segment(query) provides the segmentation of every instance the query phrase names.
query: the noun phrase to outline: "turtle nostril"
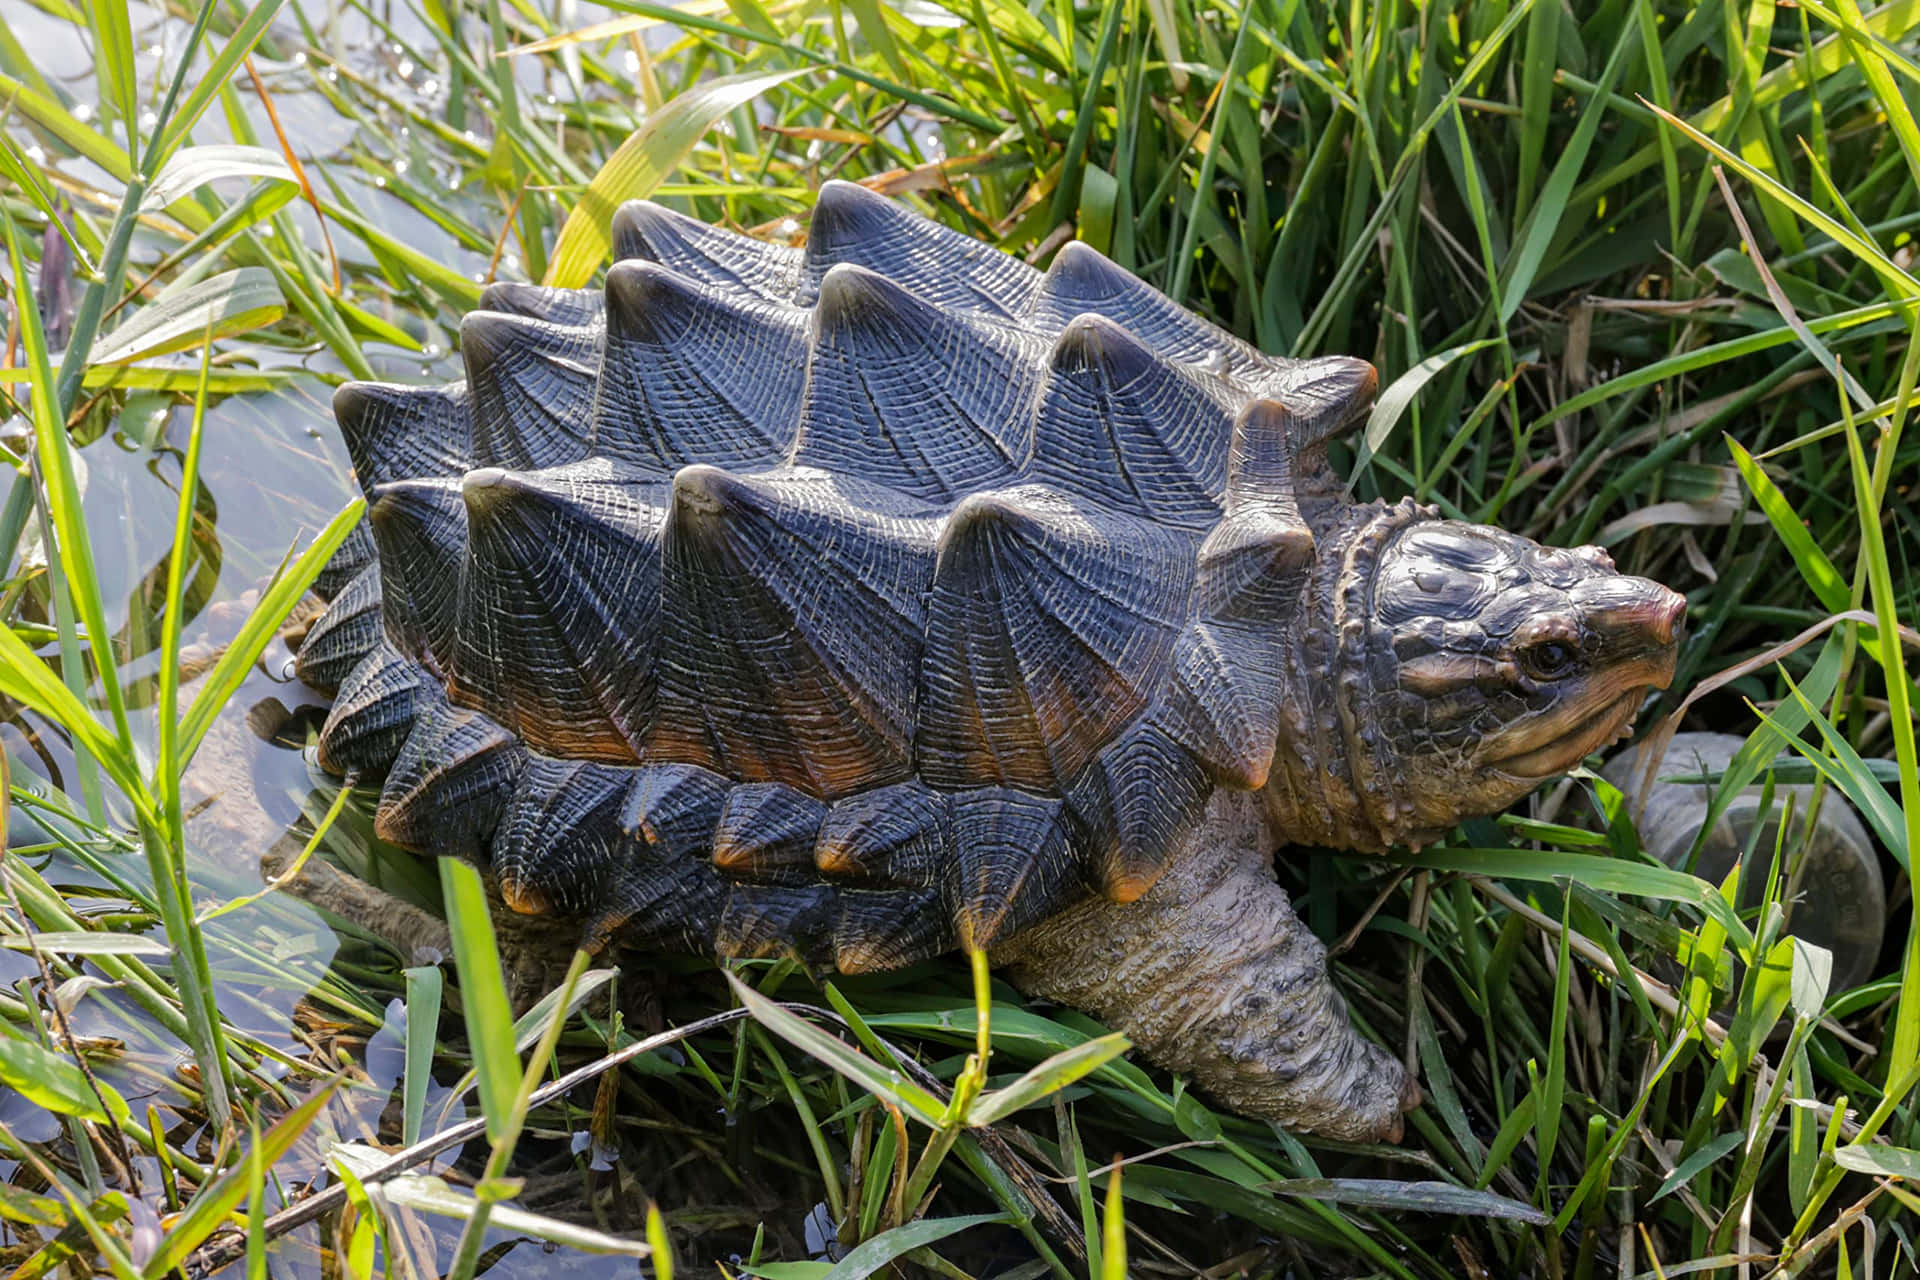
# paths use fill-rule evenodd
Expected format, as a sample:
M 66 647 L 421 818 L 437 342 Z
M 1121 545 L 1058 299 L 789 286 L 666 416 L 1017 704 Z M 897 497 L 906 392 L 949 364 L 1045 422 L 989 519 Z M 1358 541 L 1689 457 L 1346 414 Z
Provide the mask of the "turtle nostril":
M 1657 644 L 1672 645 L 1683 632 L 1687 603 L 1685 596 L 1671 590 L 1662 588 L 1662 595 L 1651 612 L 1649 631 Z

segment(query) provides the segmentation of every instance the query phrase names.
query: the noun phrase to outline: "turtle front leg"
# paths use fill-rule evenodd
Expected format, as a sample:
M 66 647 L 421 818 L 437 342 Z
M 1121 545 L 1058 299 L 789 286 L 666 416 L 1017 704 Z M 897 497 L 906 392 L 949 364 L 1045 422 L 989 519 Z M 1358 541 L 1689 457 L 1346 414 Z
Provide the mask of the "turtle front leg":
M 1357 1033 L 1328 974 L 1324 947 L 1294 912 L 1272 872 L 1272 842 L 1256 796 L 1223 792 L 1160 880 L 1134 904 L 1089 901 L 1028 931 L 993 953 L 994 962 L 1013 965 L 1012 978 L 1024 991 L 1076 1007 L 1124 1031 L 1152 1062 L 1190 1075 L 1202 1090 L 1229 1109 L 1298 1130 L 1350 1141 L 1399 1140 L 1403 1113 L 1419 1103 L 1421 1092 L 1395 1057 Z

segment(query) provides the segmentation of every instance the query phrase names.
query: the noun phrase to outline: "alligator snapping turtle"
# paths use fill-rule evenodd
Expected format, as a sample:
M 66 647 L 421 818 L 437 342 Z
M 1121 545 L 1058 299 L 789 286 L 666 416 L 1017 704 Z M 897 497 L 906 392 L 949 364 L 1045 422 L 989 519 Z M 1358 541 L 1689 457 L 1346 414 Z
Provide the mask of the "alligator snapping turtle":
M 887 969 L 957 947 L 990 949 L 1026 990 L 1086 1009 L 1238 1111 L 1344 1139 L 1393 1138 L 1419 1093 L 1395 1060 L 1352 1030 L 1316 939 L 1294 916 L 1270 866 L 1282 841 L 1367 851 L 1431 841 L 1464 817 L 1497 811 L 1625 730 L 1645 693 L 1670 681 L 1684 599 L 1652 581 L 1619 575 L 1600 549 L 1553 549 L 1414 504 L 1351 504 L 1324 451 L 1370 404 L 1377 376 L 1363 360 L 1272 358 L 1186 311 L 1084 245 L 1068 243 L 1044 273 L 846 182 L 822 189 L 804 250 L 753 241 L 644 202 L 620 210 L 604 293 L 496 284 L 460 330 L 467 381 L 444 387 L 347 384 L 333 404 L 369 507 L 371 532 L 330 567 L 331 608 L 298 652 L 303 679 L 337 695 L 319 749 L 329 771 L 384 779 L 376 829 L 403 847 L 477 857 L 513 910 L 579 919 L 589 943 L 683 947 L 735 958 L 785 952 L 848 972 Z

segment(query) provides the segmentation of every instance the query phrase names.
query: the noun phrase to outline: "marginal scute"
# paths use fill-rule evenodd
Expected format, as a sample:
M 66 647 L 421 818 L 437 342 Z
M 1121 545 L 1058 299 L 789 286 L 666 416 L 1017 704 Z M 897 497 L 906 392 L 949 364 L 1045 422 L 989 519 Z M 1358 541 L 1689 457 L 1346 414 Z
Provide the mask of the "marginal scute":
M 575 461 L 587 455 L 602 334 L 600 325 L 567 325 L 501 312 L 470 312 L 461 323 L 460 344 L 471 398 L 473 465 L 531 469 Z
M 323 600 L 332 601 L 356 577 L 376 560 L 377 553 L 369 527 L 365 521 L 355 524 L 339 547 L 316 577 L 312 591 Z
M 677 764 L 655 764 L 632 770 L 618 815 L 619 826 L 659 856 L 667 858 L 692 858 L 705 862 L 731 782 L 726 777 L 696 766 Z
M 813 880 L 814 842 L 829 808 L 819 800 L 779 783 L 749 783 L 734 787 L 728 794 L 713 837 L 711 855 L 714 867 L 729 878 L 775 884 L 806 884 Z
M 1109 507 L 1202 532 L 1219 519 L 1226 482 L 1225 461 L 1233 414 L 1241 397 L 1231 385 L 1199 371 L 1172 364 L 1112 320 L 1085 314 L 1068 325 L 1054 346 L 1036 423 L 1032 475 L 1068 492 L 1095 499 Z
M 802 251 L 787 246 L 770 244 L 718 228 L 650 202 L 636 201 L 622 205 L 613 218 L 612 229 L 615 262 L 636 259 L 658 263 L 683 276 L 716 287 L 782 301 L 791 300 L 800 274 Z
M 839 801 L 829 808 L 814 845 L 813 859 L 818 872 L 841 884 L 865 888 L 930 889 L 938 884 L 941 869 L 950 856 L 950 797 L 915 781 L 869 790 Z
M 373 489 L 367 514 L 379 552 L 380 585 L 386 636 L 400 651 L 443 674 L 451 668 L 460 581 L 466 557 L 466 510 L 458 478 L 437 477 L 387 482 Z
M 297 678 L 314 689 L 331 694 L 361 660 L 378 645 L 384 634 L 381 607 L 380 573 L 377 565 L 369 563 L 331 598 L 327 611 L 310 627 L 294 659 Z
M 821 968 L 832 955 L 832 934 L 839 914 L 836 889 L 816 882 L 779 885 L 735 884 L 730 891 L 715 932 L 715 953 L 725 959 L 773 958 L 791 955 L 810 968 Z
M 462 480 L 469 549 L 459 593 L 453 664 L 455 701 L 482 709 L 547 754 L 614 762 L 635 763 L 653 714 L 659 634 L 659 538 L 665 515 L 666 484 L 630 464 L 594 459 L 533 473 L 481 468 Z
M 1201 765 L 1150 712 L 1104 749 L 1066 791 L 1066 804 L 1076 823 L 1075 843 L 1100 891 L 1113 902 L 1132 902 L 1145 895 L 1172 860 L 1182 838 L 1200 821 L 1211 789 Z
M 741 477 L 706 465 L 679 471 L 663 538 L 662 640 L 659 709 L 647 748 L 648 758 L 698 764 L 747 782 L 780 782 L 826 800 L 907 777 L 911 770 L 914 686 L 924 630 L 922 600 L 932 569 L 936 513 L 877 486 L 805 469 Z
M 971 237 L 921 218 L 901 205 L 855 183 L 831 180 L 821 188 L 809 225 L 804 260 L 794 300 L 809 306 L 823 293 L 825 279 L 836 267 L 851 264 L 873 271 L 945 313 L 970 312 L 1012 322 L 1023 314 L 1040 285 L 1041 274 L 1017 259 Z
M 1063 802 L 1005 788 L 982 788 L 953 796 L 953 855 L 948 867 L 947 890 L 959 945 L 969 950 L 985 949 L 1048 916 L 1084 894 L 1088 886 L 1080 861 L 1072 850 Z
M 488 847 L 528 755 L 520 740 L 499 724 L 478 713 L 430 699 L 417 713 L 414 725 L 388 773 L 375 816 L 375 834 L 401 846 L 436 854 L 461 854 L 486 861 Z
M 472 400 L 465 382 L 433 387 L 368 382 L 345 383 L 335 391 L 331 405 L 363 493 L 390 481 L 425 476 L 459 474 L 473 464 Z
M 521 769 L 492 841 L 492 865 L 503 897 L 517 913 L 591 916 L 604 908 L 618 869 L 632 857 L 631 843 L 618 822 L 632 771 L 586 761 L 562 760 L 530 752 Z
M 442 697 L 437 684 L 415 663 L 383 638 L 342 682 L 320 734 L 317 759 L 324 770 L 339 776 L 380 774 L 391 765 L 410 731 L 421 699 Z
M 669 472 L 694 461 L 721 466 L 768 465 L 785 456 L 792 442 L 801 403 L 807 356 L 806 312 L 749 295 L 703 286 L 651 262 L 618 262 L 607 274 L 605 349 L 592 417 L 593 451 Z
M 647 765 L 631 771 L 616 823 L 633 842 L 634 852 L 605 891 L 605 902 L 594 916 L 590 931 L 595 937 L 617 932 L 626 942 L 642 946 L 674 946 L 697 951 L 711 949 L 729 891 L 727 883 L 714 869 L 708 854 L 730 783 L 722 776 L 692 765 Z
M 929 501 L 947 501 L 1012 475 L 1026 465 L 1032 450 L 1032 417 L 1045 356 L 1032 335 L 938 307 L 865 268 L 839 265 L 823 279 L 813 315 L 813 339 L 794 455 L 800 463 L 867 478 Z
M 839 914 L 832 937 L 833 963 L 841 973 L 856 974 L 891 970 L 953 950 L 959 944 L 944 895 L 940 890 L 875 890 L 844 888 L 837 892 Z
M 1195 561 L 1192 536 L 1040 485 L 971 494 L 955 508 L 946 525 L 929 605 L 926 653 L 919 702 L 918 773 L 934 787 L 949 790 L 997 783 L 1052 795 L 1155 696 L 1187 607 Z

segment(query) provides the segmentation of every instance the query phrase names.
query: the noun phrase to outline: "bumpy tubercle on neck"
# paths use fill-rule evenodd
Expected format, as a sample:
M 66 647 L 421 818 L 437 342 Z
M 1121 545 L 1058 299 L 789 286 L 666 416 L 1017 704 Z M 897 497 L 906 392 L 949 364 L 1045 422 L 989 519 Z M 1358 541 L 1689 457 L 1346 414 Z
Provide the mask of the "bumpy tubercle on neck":
M 1285 692 L 1280 710 L 1278 739 L 1264 794 L 1269 819 L 1282 840 L 1359 852 L 1379 852 L 1398 844 L 1420 845 L 1438 834 L 1422 827 L 1414 800 L 1401 784 L 1405 763 L 1380 718 L 1379 685 L 1395 677 L 1393 657 L 1374 625 L 1373 575 L 1387 547 L 1408 526 L 1441 517 L 1438 509 L 1408 501 L 1390 505 L 1377 502 L 1325 515 L 1315 528 L 1317 551 L 1290 629 L 1281 646 L 1280 670 Z

